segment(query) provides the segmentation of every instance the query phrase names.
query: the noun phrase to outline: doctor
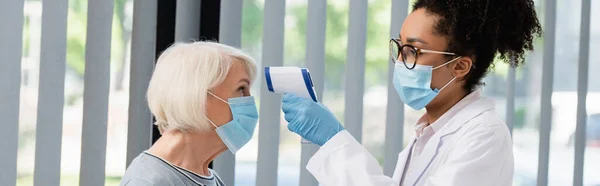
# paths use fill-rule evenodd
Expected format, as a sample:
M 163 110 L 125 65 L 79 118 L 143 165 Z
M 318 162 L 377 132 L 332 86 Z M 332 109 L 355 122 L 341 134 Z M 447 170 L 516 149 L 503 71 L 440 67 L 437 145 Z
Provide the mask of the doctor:
M 282 109 L 288 122 L 288 129 L 322 147 L 309 161 L 307 168 L 323 186 L 388 186 L 411 185 L 500 186 L 512 185 L 513 172 L 513 157 L 511 137 L 505 124 L 495 112 L 493 100 L 482 96 L 479 86 L 483 78 L 490 68 L 496 56 L 513 66 L 522 65 L 525 52 L 533 49 L 533 39 L 541 35 L 541 28 L 534 9 L 533 0 L 417 0 L 413 7 L 413 12 L 405 19 L 398 38 L 390 39 L 390 51 L 395 65 L 393 79 L 394 88 L 405 104 L 417 110 L 426 109 L 426 113 L 417 122 L 415 126 L 416 136 L 400 154 L 393 177 L 384 175 L 376 159 L 348 133 L 328 109 L 322 104 L 288 94 L 284 96 Z

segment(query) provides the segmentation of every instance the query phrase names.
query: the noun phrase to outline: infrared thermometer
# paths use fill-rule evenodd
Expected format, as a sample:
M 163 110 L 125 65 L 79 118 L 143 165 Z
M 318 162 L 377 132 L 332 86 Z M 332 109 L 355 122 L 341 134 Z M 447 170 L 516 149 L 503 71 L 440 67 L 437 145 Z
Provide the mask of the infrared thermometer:
M 312 81 L 309 70 L 305 68 L 303 68 L 288 66 L 290 67 L 265 67 L 264 71 L 268 90 L 275 93 L 285 93 L 292 94 L 312 100 L 315 102 L 318 102 L 317 96 Z M 309 141 L 302 138 L 302 144 L 307 144 L 312 143 Z

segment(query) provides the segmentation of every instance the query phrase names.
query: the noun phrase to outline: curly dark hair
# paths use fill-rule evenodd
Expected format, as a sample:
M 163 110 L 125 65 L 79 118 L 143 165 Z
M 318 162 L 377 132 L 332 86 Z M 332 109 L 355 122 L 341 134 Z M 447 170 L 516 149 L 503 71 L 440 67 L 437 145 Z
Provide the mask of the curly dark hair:
M 494 58 L 498 55 L 500 59 L 514 67 L 516 67 L 524 63 L 524 55 L 526 51 L 533 50 L 533 42 L 535 38 L 542 36 L 542 30 L 536 14 L 533 0 L 417 0 L 413 6 L 413 10 L 423 9 L 429 14 L 439 16 L 439 20 L 435 28 L 435 33 L 447 37 L 449 45 L 447 51 L 453 52 L 463 56 L 470 56 L 473 60 L 475 68 L 470 71 L 466 77 L 466 82 L 463 88 L 468 91 L 472 91 L 482 84 L 481 80 L 487 73 L 492 65 Z

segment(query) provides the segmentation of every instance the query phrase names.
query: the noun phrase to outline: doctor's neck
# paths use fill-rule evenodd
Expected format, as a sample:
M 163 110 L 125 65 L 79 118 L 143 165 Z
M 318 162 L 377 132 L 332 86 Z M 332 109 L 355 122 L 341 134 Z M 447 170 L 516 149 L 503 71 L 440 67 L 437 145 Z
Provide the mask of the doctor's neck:
M 461 88 L 451 90 L 449 89 L 445 89 L 442 91 L 449 91 L 439 95 L 432 102 L 425 107 L 427 113 L 428 123 L 429 124 L 433 123 L 439 119 L 443 115 L 455 105 L 459 102 L 470 93 L 465 90 Z

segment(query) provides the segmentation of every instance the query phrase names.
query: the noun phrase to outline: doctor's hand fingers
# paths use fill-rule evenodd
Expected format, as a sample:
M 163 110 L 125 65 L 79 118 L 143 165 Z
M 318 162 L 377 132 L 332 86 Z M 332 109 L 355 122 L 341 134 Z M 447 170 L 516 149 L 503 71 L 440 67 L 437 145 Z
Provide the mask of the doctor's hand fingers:
M 311 124 L 307 123 L 307 121 L 299 120 L 296 120 L 289 122 L 287 127 L 289 131 L 293 132 L 308 140 L 312 142 L 312 140 L 311 140 L 314 134 L 313 134 L 315 129 L 318 128 L 318 127 Z
M 311 142 L 320 146 L 321 146 L 331 138 L 335 133 L 330 132 L 327 125 L 325 125 L 325 123 L 312 122 L 308 122 L 312 124 L 309 124 L 305 121 L 299 122 L 293 121 L 295 122 L 291 122 L 288 126 L 288 130 L 297 134 L 303 138 Z
M 297 117 L 297 112 L 288 112 L 290 111 L 286 112 L 284 110 L 284 117 L 286 121 L 291 122 Z M 288 125 L 289 127 L 289 124 Z
M 290 121 L 287 126 L 288 130 L 297 134 L 299 133 L 298 131 L 300 127 L 299 128 L 300 124 L 296 121 Z
M 289 122 L 295 122 L 293 121 L 300 122 L 305 122 L 303 121 L 307 119 L 307 117 L 311 117 L 315 114 L 310 112 L 314 106 L 309 104 L 301 105 L 289 106 L 292 105 L 288 103 L 284 103 L 284 105 L 288 104 L 289 109 L 282 109 L 284 113 L 284 119 Z
M 282 98 L 282 102 L 285 103 L 291 103 L 300 101 L 304 99 L 307 99 L 293 94 L 285 93 L 283 97 Z
M 282 99 L 282 111 L 285 113 L 292 112 L 299 108 L 308 106 L 310 104 L 310 100 L 291 94 L 285 94 Z
M 285 93 L 283 97 L 282 98 L 282 102 L 289 102 L 294 101 L 302 98 L 293 94 Z

